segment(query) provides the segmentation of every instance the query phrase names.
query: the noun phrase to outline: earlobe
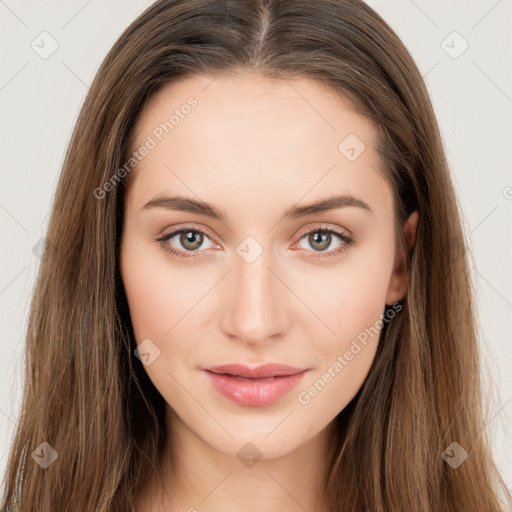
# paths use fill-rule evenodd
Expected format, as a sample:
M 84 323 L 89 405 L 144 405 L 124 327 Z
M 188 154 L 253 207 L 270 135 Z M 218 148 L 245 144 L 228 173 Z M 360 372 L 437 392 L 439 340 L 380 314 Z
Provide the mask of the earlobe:
M 405 264 L 404 257 L 399 267 L 395 268 L 390 279 L 386 300 L 386 304 L 390 306 L 396 302 L 402 300 L 407 292 L 409 281 L 409 273 Z M 409 251 L 413 248 L 416 242 L 416 235 L 419 216 L 418 211 L 414 211 L 407 220 L 404 225 L 404 233 L 407 246 Z

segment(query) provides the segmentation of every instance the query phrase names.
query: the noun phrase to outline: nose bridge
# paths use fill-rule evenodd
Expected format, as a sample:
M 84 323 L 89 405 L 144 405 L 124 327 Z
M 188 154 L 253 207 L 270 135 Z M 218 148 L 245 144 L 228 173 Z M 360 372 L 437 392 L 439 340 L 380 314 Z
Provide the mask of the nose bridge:
M 226 333 L 249 343 L 263 343 L 269 341 L 275 341 L 275 336 L 284 332 L 286 319 L 285 305 L 283 285 L 270 269 L 276 267 L 271 248 L 265 248 L 252 237 L 247 237 L 237 248 L 234 257 L 234 266 L 227 292 L 227 303 L 224 312 L 222 326 Z

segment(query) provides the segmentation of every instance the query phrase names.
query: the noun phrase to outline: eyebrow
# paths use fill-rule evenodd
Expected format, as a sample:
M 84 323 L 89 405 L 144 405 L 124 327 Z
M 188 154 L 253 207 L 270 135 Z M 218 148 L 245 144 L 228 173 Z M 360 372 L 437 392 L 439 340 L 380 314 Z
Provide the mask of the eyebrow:
M 156 208 L 160 208 L 191 213 L 195 213 L 201 215 L 224 222 L 227 220 L 226 215 L 218 208 L 208 203 L 190 198 L 179 196 L 156 196 L 145 204 L 141 210 Z M 293 206 L 286 211 L 283 216 L 284 219 L 294 220 L 311 215 L 325 212 L 336 209 L 348 207 L 358 207 L 372 214 L 374 213 L 370 206 L 364 201 L 356 197 L 349 195 L 337 195 L 299 206 Z

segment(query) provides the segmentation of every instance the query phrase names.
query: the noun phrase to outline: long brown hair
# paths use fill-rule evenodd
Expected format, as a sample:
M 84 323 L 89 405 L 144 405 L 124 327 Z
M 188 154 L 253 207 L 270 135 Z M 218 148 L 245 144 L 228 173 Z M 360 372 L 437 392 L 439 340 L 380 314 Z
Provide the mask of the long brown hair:
M 360 0 L 159 0 L 146 10 L 127 28 L 105 58 L 91 86 L 70 141 L 55 196 L 47 234 L 51 250 L 44 252 L 32 300 L 26 342 L 25 385 L 18 425 L 9 456 L 2 507 L 25 511 L 134 511 L 134 496 L 160 466 L 166 439 L 164 402 L 134 355 L 135 342 L 118 264 L 123 200 L 127 179 L 111 184 L 130 155 L 130 132 L 144 103 L 164 85 L 193 74 L 254 71 L 271 78 L 309 77 L 347 96 L 360 114 L 372 119 L 380 134 L 376 148 L 382 159 L 382 171 L 393 188 L 398 253 L 410 270 L 409 288 L 399 315 L 383 329 L 374 363 L 360 391 L 336 419 L 338 436 L 328 466 L 325 495 L 331 511 L 501 511 L 500 500 L 510 497 L 492 459 L 486 433 L 481 391 L 477 325 L 463 223 L 433 108 L 424 81 L 408 51 L 387 23 Z M 420 215 L 414 250 L 406 252 L 401 227 L 414 209 Z M 36 464 L 37 456 L 51 459 L 58 456 L 46 470 Z M 468 457 L 457 467 L 448 461 L 465 453 Z

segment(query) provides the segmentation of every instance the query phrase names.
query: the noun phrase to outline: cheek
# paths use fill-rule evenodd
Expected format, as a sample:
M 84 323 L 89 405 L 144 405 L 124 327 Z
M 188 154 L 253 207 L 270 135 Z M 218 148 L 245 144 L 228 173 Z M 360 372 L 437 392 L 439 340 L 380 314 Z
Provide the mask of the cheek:
M 165 294 L 161 285 L 161 278 L 156 267 L 145 264 L 132 254 L 127 261 L 123 274 L 123 281 L 136 341 L 140 343 L 144 338 L 157 339 L 171 327 L 161 313 L 167 309 L 170 294 Z
M 305 413 L 317 418 L 316 422 L 323 422 L 332 419 L 344 409 L 358 392 L 367 377 L 377 351 L 382 324 L 380 319 L 384 309 L 383 291 L 362 288 L 360 280 L 357 284 L 345 283 L 343 290 L 333 295 L 325 305 L 323 319 L 335 333 L 330 335 L 318 337 L 315 351 L 318 363 L 310 377 L 298 391 L 297 401 L 305 407 Z M 333 303 L 337 303 L 339 307 L 333 307 Z
M 340 267 L 338 272 L 331 271 L 323 276 L 319 273 L 315 277 L 315 288 L 310 290 L 308 303 L 330 329 L 328 336 L 318 336 L 315 350 L 318 357 L 318 364 L 310 379 L 301 386 L 297 400 L 310 412 L 314 411 L 320 418 L 333 417 L 346 407 L 365 381 L 375 356 L 383 323 L 381 319 L 385 308 L 385 301 L 391 267 L 392 253 L 388 257 L 384 256 L 380 261 L 360 260 L 354 265 Z
M 324 272 L 316 272 L 314 278 L 306 280 L 297 278 L 294 282 L 303 289 L 296 292 L 303 297 L 307 297 L 307 304 L 325 324 L 328 328 L 326 339 L 329 348 L 335 346 L 340 350 L 363 330 L 372 326 L 377 322 L 384 311 L 391 266 L 386 263 L 385 258 L 380 262 L 366 262 L 361 259 L 355 263 L 347 263 L 335 269 L 329 269 Z
M 178 269 L 173 269 L 169 264 L 162 249 L 147 250 L 142 247 L 145 242 L 135 243 L 127 240 L 122 250 L 121 261 L 121 270 L 124 287 L 129 306 L 132 323 L 137 343 L 146 338 L 158 340 L 159 343 L 172 335 L 172 330 L 187 313 L 198 299 L 200 292 L 198 279 L 191 279 L 191 275 Z
M 127 239 L 122 247 L 121 258 L 121 273 L 130 313 L 136 343 L 139 347 L 144 340 L 149 339 L 155 345 L 149 345 L 152 356 L 150 363 L 143 366 L 154 386 L 169 403 L 181 403 L 186 397 L 174 378 L 181 382 L 183 378 L 180 374 L 182 364 L 176 368 L 176 361 L 183 363 L 188 357 L 187 351 L 190 351 L 190 345 L 187 341 L 187 323 L 189 319 L 187 314 L 198 299 L 198 291 L 191 293 L 196 282 L 184 277 L 184 273 L 173 269 L 166 263 L 165 257 L 157 251 L 142 250 L 142 243 Z M 181 342 L 173 343 L 173 339 Z

